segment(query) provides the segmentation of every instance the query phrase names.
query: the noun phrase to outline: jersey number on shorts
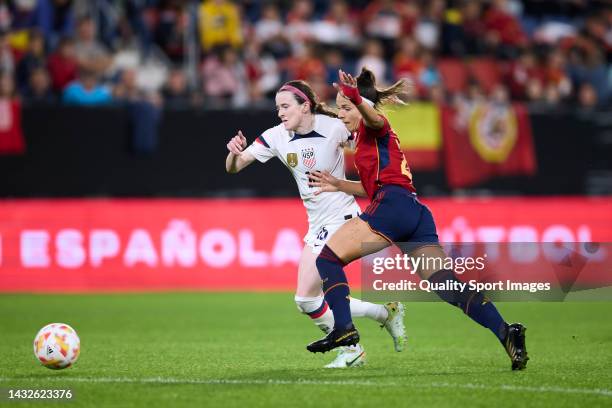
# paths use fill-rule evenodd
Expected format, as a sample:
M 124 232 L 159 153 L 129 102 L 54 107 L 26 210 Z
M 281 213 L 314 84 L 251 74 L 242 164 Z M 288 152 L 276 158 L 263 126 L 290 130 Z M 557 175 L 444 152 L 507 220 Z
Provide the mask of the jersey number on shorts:
M 328 235 L 328 231 L 324 226 L 318 233 L 316 239 L 320 241 L 322 241 L 326 239 Z

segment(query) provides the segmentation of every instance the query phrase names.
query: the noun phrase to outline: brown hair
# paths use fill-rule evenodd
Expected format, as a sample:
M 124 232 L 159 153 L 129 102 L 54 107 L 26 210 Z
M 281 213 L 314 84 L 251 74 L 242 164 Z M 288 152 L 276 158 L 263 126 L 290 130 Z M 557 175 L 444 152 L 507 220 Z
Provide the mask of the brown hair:
M 363 67 L 357 79 L 357 85 L 360 95 L 368 99 L 374 103 L 376 107 L 386 104 L 405 104 L 405 102 L 398 96 L 407 92 L 409 84 L 407 80 L 401 79 L 389 87 L 383 89 L 376 87 L 376 79 L 374 73 L 365 67 Z
M 326 105 L 324 102 L 320 102 L 320 100 L 311 87 L 306 81 L 300 80 L 293 80 L 285 83 L 283 86 L 287 85 L 294 87 L 298 89 L 308 97 L 308 100 L 304 100 L 301 96 L 295 93 L 292 93 L 298 103 L 301 104 L 305 102 L 310 102 L 310 109 L 311 113 L 316 114 L 320 114 L 332 117 L 337 119 L 337 113 Z

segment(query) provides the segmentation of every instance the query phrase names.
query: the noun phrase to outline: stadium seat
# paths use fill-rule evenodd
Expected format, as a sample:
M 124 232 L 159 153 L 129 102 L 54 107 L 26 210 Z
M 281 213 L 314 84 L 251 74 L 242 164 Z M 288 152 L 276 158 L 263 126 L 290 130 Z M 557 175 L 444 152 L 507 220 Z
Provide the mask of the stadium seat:
M 501 82 L 501 74 L 499 65 L 494 59 L 488 58 L 481 58 L 475 59 L 469 64 L 469 70 L 470 74 L 481 86 L 486 93 L 491 92 L 494 87 Z
M 452 93 L 459 92 L 465 89 L 468 81 L 468 72 L 465 64 L 461 60 L 453 58 L 446 58 L 438 61 L 437 66 L 442 77 L 445 88 L 447 91 Z

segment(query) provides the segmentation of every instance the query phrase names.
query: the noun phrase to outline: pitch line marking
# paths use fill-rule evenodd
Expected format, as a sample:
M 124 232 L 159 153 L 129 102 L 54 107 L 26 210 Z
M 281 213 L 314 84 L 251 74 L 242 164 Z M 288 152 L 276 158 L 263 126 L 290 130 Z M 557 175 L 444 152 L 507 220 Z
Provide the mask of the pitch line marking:
M 348 380 L 310 380 L 306 379 L 290 380 L 283 380 L 271 379 L 267 380 L 247 379 L 189 379 L 154 377 L 150 378 L 101 377 L 97 378 L 81 377 L 13 378 L 0 377 L 0 381 L 47 381 L 93 383 L 122 383 L 145 384 L 226 385 L 310 385 L 361 386 L 403 386 L 409 388 L 444 388 L 467 389 L 478 389 L 486 391 L 522 391 L 538 393 L 551 393 L 597 395 L 607 397 L 612 397 L 612 390 L 606 389 L 569 388 L 550 386 L 531 387 L 527 386 L 505 385 L 492 386 L 483 384 L 434 382 L 426 384 L 387 382 L 379 382 Z

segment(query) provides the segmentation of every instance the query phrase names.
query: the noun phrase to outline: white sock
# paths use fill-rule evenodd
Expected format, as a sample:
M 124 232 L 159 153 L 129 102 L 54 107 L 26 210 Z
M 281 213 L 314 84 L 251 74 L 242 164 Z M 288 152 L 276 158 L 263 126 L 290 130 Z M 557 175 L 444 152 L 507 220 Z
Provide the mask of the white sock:
M 301 312 L 307 314 L 315 324 L 318 327 L 326 334 L 332 330 L 334 326 L 334 320 L 333 313 L 325 301 L 323 296 L 313 297 L 305 297 L 295 296 L 295 301 L 298 308 Z
M 367 317 L 376 321 L 382 323 L 387 319 L 388 313 L 386 309 L 383 305 L 362 301 L 356 298 L 350 297 L 350 308 L 352 317 Z

